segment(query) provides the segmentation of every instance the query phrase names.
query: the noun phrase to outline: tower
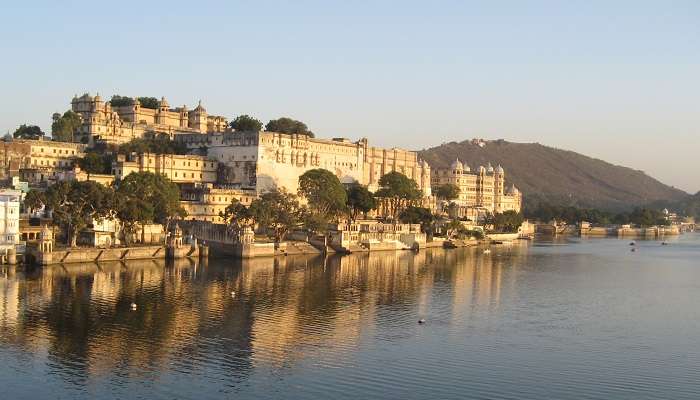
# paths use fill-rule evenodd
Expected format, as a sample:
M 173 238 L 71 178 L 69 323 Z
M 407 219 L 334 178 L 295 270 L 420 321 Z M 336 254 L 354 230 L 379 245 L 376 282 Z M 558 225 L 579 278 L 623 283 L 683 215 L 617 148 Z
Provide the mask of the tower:
M 499 164 L 494 171 L 494 211 L 499 213 L 503 212 L 503 200 L 504 194 L 505 174 L 503 168 Z
M 207 133 L 207 114 L 206 110 L 202 105 L 201 100 L 200 100 L 197 107 L 189 114 L 189 127 L 193 129 L 197 130 L 203 133 Z
M 44 225 L 40 233 L 39 244 L 38 260 L 39 264 L 43 265 L 47 265 L 52 263 L 53 240 L 53 235 L 51 231 L 46 224 Z

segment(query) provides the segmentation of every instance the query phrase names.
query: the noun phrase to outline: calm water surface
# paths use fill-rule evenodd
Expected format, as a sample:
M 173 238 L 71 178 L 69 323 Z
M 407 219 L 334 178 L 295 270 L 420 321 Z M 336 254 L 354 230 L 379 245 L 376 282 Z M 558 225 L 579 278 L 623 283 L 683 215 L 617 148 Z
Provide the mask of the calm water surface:
M 662 247 L 658 242 L 640 242 L 634 254 L 627 242 L 612 239 L 522 243 L 484 255 L 474 249 L 442 250 L 333 257 L 268 259 L 250 261 L 212 260 L 204 264 L 185 262 L 168 265 L 152 262 L 50 268 L 28 272 L 1 271 L 0 280 L 0 399 L 66 398 L 231 399 L 289 398 L 294 399 L 700 399 L 700 235 L 689 233 Z

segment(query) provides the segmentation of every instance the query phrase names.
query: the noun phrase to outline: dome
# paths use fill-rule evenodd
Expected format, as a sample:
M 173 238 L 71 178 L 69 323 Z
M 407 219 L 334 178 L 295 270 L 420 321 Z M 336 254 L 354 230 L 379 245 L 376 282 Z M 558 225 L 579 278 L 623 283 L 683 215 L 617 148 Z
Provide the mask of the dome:
M 511 185 L 506 191 L 506 194 L 510 195 L 514 195 L 518 193 L 519 193 L 519 191 L 515 185 Z
M 164 108 L 168 108 L 169 106 L 169 104 L 165 98 L 166 97 L 162 97 L 160 102 L 159 103 L 159 107 Z
M 487 166 L 487 171 L 488 173 L 492 173 L 494 172 L 494 168 L 492 166 L 490 162 L 489 162 Z
M 94 100 L 96 102 L 101 102 L 102 100 L 100 95 L 98 94 L 100 93 L 96 93 L 96 97 L 95 95 Z
M 503 174 L 504 172 L 504 170 L 500 164 L 496 167 L 495 172 L 499 174 Z
M 202 112 L 206 112 L 206 110 L 202 105 L 201 99 L 200 101 L 199 99 L 198 106 L 193 110 L 195 111 Z
M 460 170 L 460 171 L 464 169 L 464 167 L 463 165 L 458 158 L 451 164 L 451 169 L 454 170 Z

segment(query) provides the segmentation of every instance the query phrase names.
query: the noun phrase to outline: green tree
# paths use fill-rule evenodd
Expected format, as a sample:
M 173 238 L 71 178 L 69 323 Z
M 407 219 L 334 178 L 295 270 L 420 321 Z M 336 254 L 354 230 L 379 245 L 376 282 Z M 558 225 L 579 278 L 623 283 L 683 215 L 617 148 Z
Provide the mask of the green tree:
M 134 104 L 134 99 L 130 97 L 117 95 L 113 95 L 110 100 L 111 107 L 115 107 L 130 106 Z
M 433 192 L 438 199 L 449 201 L 458 198 L 460 190 L 456 185 L 452 184 L 444 184 L 437 187 L 433 189 Z
M 277 189 L 272 191 L 265 193 L 251 203 L 249 208 L 254 221 L 262 228 L 266 230 L 270 238 L 274 239 L 276 243 L 281 242 L 288 232 L 295 228 L 299 227 L 302 220 L 302 210 L 295 195 L 287 192 L 283 189 Z
M 119 199 L 117 213 L 124 224 L 131 224 L 132 227 L 140 223 L 148 223 L 153 222 L 163 224 L 168 231 L 172 219 L 183 218 L 187 215 L 179 202 L 180 194 L 178 186 L 163 175 L 146 172 L 130 173 L 118 184 L 117 195 Z
M 39 191 L 35 189 L 33 189 L 26 193 L 23 204 L 25 208 L 30 212 L 40 209 L 46 204 L 46 197 L 44 193 Z
M 93 151 L 85 153 L 83 158 L 78 159 L 77 162 L 80 168 L 90 174 L 111 174 L 113 158 L 112 153 L 98 152 Z
M 45 195 L 47 207 L 52 211 L 53 220 L 63 231 L 71 247 L 76 247 L 78 233 L 94 221 L 99 221 L 110 216 L 113 208 L 114 195 L 112 190 L 98 183 L 91 181 L 80 182 L 76 181 L 69 182 L 61 181 L 49 187 Z
M 420 224 L 422 231 L 430 235 L 433 233 L 433 225 L 435 218 L 430 209 L 422 207 L 410 206 L 399 213 L 399 218 L 402 223 Z
M 347 204 L 351 219 L 354 221 L 361 212 L 365 215 L 370 211 L 377 208 L 377 202 L 373 193 L 368 190 L 365 186 L 356 183 L 347 187 Z
M 229 231 L 239 240 L 243 232 L 246 227 L 253 227 L 255 222 L 253 213 L 249 207 L 247 207 L 238 200 L 234 198 L 231 203 L 226 208 L 224 212 L 220 212 L 220 217 L 223 218 L 228 227 Z
M 136 99 L 140 102 L 141 107 L 151 109 L 158 109 L 160 105 L 160 101 L 157 98 L 153 97 L 139 97 Z
M 403 209 L 414 204 L 422 197 L 422 193 L 419 189 L 417 183 L 403 174 L 393 171 L 386 174 L 380 178 L 379 183 L 380 188 L 375 194 L 376 197 L 382 199 L 386 204 L 392 218 L 395 219 Z
M 257 132 L 261 131 L 263 126 L 262 122 L 248 115 L 240 115 L 233 120 L 230 124 L 231 128 L 237 131 L 244 131 Z
M 280 133 L 291 134 L 295 134 L 306 135 L 310 137 L 314 137 L 314 135 L 303 122 L 299 121 L 287 117 L 283 117 L 274 120 L 270 120 L 265 126 L 266 131 L 276 132 Z
M 645 227 L 651 226 L 662 225 L 667 225 L 670 223 L 667 219 L 665 215 L 660 211 L 646 208 L 635 208 L 629 215 L 628 219 L 630 223 Z
M 137 153 L 140 154 L 144 153 L 167 154 L 187 154 L 188 150 L 185 144 L 171 140 L 168 134 L 162 133 L 147 132 L 142 138 L 133 139 L 126 143 L 119 146 L 118 153 L 123 154 Z
M 503 213 L 497 213 L 487 218 L 487 224 L 493 225 L 495 232 L 506 233 L 516 233 L 522 224 L 524 220 L 523 214 L 510 210 Z
M 23 139 L 37 140 L 42 138 L 45 134 L 41 129 L 41 128 L 35 125 L 30 125 L 22 124 L 14 131 L 13 136 L 14 138 Z
M 314 211 L 324 218 L 331 219 L 346 211 L 347 194 L 344 187 L 336 175 L 325 169 L 313 169 L 306 172 L 299 177 L 299 195 L 305 197 L 309 205 L 310 210 Z
M 139 224 L 143 225 L 153 222 L 155 213 L 154 204 L 143 198 L 132 193 L 126 193 L 126 190 L 117 190 L 115 198 L 115 202 L 116 214 L 123 226 L 123 239 L 127 245 L 131 244 L 131 240 L 136 232 L 136 228 Z
M 81 125 L 81 119 L 78 114 L 70 110 L 68 110 L 61 116 L 54 114 L 55 118 L 52 124 L 52 138 L 56 141 L 67 141 L 74 142 L 74 135 L 76 131 Z

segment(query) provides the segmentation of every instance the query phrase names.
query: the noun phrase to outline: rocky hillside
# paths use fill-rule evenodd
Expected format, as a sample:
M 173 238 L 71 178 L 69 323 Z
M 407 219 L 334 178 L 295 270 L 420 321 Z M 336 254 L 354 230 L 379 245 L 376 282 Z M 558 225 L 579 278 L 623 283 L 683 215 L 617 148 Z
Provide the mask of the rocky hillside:
M 456 157 L 473 169 L 490 162 L 495 166 L 500 163 L 505 170 L 507 184 L 513 183 L 524 193 L 525 207 L 531 207 L 543 201 L 555 204 L 597 208 L 615 211 L 625 210 L 637 205 L 642 205 L 660 201 L 681 201 L 690 196 L 683 191 L 666 185 L 640 171 L 616 165 L 569 151 L 554 148 L 535 143 L 513 143 L 502 140 L 484 142 L 470 141 L 446 143 L 440 146 L 420 151 L 420 155 L 433 167 L 448 167 Z

